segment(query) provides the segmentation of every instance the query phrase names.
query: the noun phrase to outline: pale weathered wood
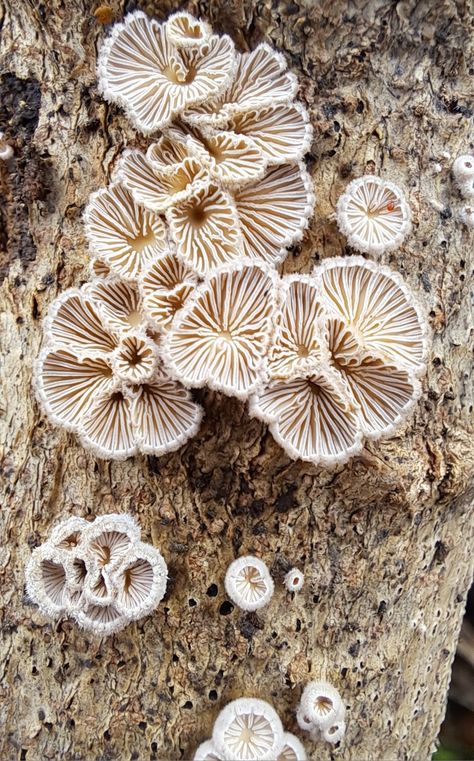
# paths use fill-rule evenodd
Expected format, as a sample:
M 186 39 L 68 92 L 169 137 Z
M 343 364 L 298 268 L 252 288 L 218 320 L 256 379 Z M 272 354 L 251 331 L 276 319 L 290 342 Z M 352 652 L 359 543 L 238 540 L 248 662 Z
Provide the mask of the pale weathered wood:
M 31 369 L 41 343 L 41 318 L 58 292 L 87 278 L 87 257 L 81 215 L 90 192 L 105 184 L 124 144 L 143 144 L 120 111 L 105 104 L 98 95 L 94 70 L 97 46 L 105 31 L 91 14 L 96 6 L 84 0 L 0 0 L 2 79 L 0 122 L 16 152 L 10 166 L 0 166 L 2 189 L 0 244 L 3 248 L 1 300 L 2 390 L 2 619 L 0 718 L 0 759 L 187 759 L 208 735 L 221 705 L 241 694 L 255 694 L 274 702 L 288 728 L 295 730 L 294 709 L 304 682 L 323 676 L 339 687 L 349 708 L 347 738 L 339 750 L 306 744 L 312 759 L 428 759 L 443 715 L 450 670 L 471 572 L 470 521 L 474 466 L 471 363 L 472 325 L 468 299 L 473 236 L 455 220 L 459 198 L 450 178 L 450 157 L 473 148 L 472 107 L 468 66 L 473 60 L 472 23 L 468 0 L 280 2 L 241 0 L 189 3 L 244 48 L 264 39 L 282 49 L 301 81 L 301 93 L 311 110 L 315 136 L 310 162 L 318 198 L 316 216 L 303 244 L 285 263 L 285 271 L 308 271 L 320 258 L 345 252 L 345 244 L 330 215 L 347 179 L 374 170 L 405 186 L 414 212 L 414 231 L 404 248 L 385 259 L 400 270 L 427 305 L 435 334 L 425 394 L 411 422 L 390 442 L 369 445 L 361 458 L 330 473 L 287 459 L 260 423 L 250 419 L 239 402 L 199 391 L 208 415 L 197 438 L 178 453 L 158 459 L 140 458 L 114 465 L 98 461 L 40 415 L 31 387 Z M 69 512 L 91 517 L 113 509 L 138 515 L 147 538 L 161 548 L 172 573 L 168 594 L 155 615 L 109 639 L 95 642 L 68 623 L 51 627 L 23 597 L 23 569 L 30 547 L 42 542 L 58 517 Z M 257 616 L 228 610 L 223 585 L 224 569 L 235 555 L 249 550 L 264 557 L 279 581 L 290 563 L 304 567 L 308 582 L 293 601 L 279 583 L 271 605 Z M 140 7 L 163 18 L 178 2 L 143 2 Z M 117 19 L 133 4 L 110 2 Z

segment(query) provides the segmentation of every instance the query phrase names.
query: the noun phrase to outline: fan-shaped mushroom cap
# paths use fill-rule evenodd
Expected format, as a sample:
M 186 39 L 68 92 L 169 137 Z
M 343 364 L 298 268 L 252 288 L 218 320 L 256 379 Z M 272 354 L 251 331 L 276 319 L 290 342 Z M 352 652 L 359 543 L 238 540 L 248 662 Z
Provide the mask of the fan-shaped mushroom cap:
M 212 27 L 207 23 L 197 19 L 190 14 L 182 11 L 180 11 L 171 15 L 166 22 L 166 35 L 169 41 L 177 48 L 194 48 L 208 41 L 212 33 Z
M 143 309 L 147 317 L 150 317 L 160 330 L 169 328 L 174 315 L 182 308 L 194 290 L 197 283 L 197 275 L 171 252 L 169 252 L 154 262 L 142 275 L 139 285 L 143 301 Z
M 114 182 L 106 188 L 91 195 L 85 214 L 85 229 L 90 245 L 91 251 L 110 267 L 113 272 L 123 278 L 133 280 L 137 278 L 143 268 L 165 251 L 167 241 L 165 224 L 160 216 L 138 205 L 130 191 L 119 182 Z
M 347 187 L 345 192 L 339 199 L 337 205 L 337 220 L 340 231 L 347 237 L 349 245 L 361 252 L 380 253 L 398 248 L 411 230 L 411 212 L 401 190 L 393 183 L 371 175 L 367 175 L 352 181 Z
M 153 212 L 164 212 L 170 207 L 188 198 L 196 189 L 207 185 L 209 181 L 206 170 L 202 167 L 201 163 L 194 158 L 187 156 L 180 162 L 168 167 L 166 171 L 158 170 L 156 161 L 151 161 L 140 150 L 126 151 L 120 161 L 117 171 L 117 177 L 129 190 L 137 204 L 141 204 Z
M 314 681 L 307 684 L 302 694 L 300 704 L 302 709 L 305 714 L 319 729 L 323 730 L 329 727 L 339 720 L 343 720 L 345 715 L 345 708 L 338 690 L 328 683 L 322 682 Z
M 98 458 L 123 460 L 137 453 L 136 439 L 131 417 L 131 395 L 129 391 L 118 390 L 101 394 L 95 401 L 84 418 L 80 421 L 79 431 L 81 442 L 84 447 L 92 450 Z
M 136 435 L 140 451 L 158 456 L 176 450 L 197 433 L 202 419 L 202 410 L 200 406 L 193 402 L 189 393 L 180 383 L 169 379 L 166 375 L 157 373 L 153 380 L 143 384 L 137 389 L 132 408 L 132 414 L 136 427 Z
M 104 606 L 88 604 L 88 605 L 79 606 L 72 612 L 72 616 L 81 627 L 97 636 L 107 636 L 117 632 L 124 628 L 129 623 L 126 617 L 120 614 L 113 604 Z
M 237 191 L 234 196 L 243 238 L 243 250 L 246 257 L 265 261 L 272 265 L 276 265 L 286 257 L 288 247 L 300 240 L 312 214 L 315 200 L 310 177 L 302 164 L 286 164 L 269 170 L 262 179 Z
M 85 519 L 75 516 L 71 516 L 58 524 L 52 531 L 49 541 L 52 546 L 58 549 L 74 552 L 81 539 L 83 532 L 89 524 Z
M 168 209 L 167 216 L 171 236 L 175 244 L 177 254 L 183 262 L 201 276 L 205 275 L 218 266 L 242 258 L 242 239 L 239 226 L 239 219 L 231 197 L 213 181 L 207 186 L 199 187 L 185 200 Z
M 269 166 L 300 161 L 311 147 L 313 132 L 307 112 L 302 105 L 297 103 L 278 103 L 262 107 L 249 108 L 244 111 L 230 114 L 222 123 L 222 128 L 230 132 L 235 132 L 239 137 L 245 136 L 253 142 Z
M 97 517 L 94 522 L 89 524 L 83 534 L 82 544 L 80 548 L 86 557 L 90 557 L 99 568 L 115 569 L 126 558 L 133 545 L 140 541 L 141 532 L 138 523 L 132 516 L 125 514 L 112 514 Z
M 342 375 L 345 381 L 350 395 L 357 408 L 362 429 L 365 436 L 375 439 L 392 434 L 398 425 L 405 420 L 420 394 L 420 384 L 407 370 L 399 368 L 363 351 L 358 344 L 354 334 L 345 322 L 337 318 L 330 318 L 327 323 L 329 348 L 334 366 Z
M 123 336 L 130 332 L 139 329 L 143 326 L 143 316 L 141 312 L 140 296 L 136 284 L 116 279 L 101 279 L 92 282 L 83 287 L 83 292 L 90 297 L 105 326 L 119 336 Z M 116 338 L 117 344 L 120 340 Z
M 306 761 L 307 757 L 304 747 L 299 739 L 294 735 L 288 732 L 284 732 L 284 744 L 283 749 L 277 757 L 277 761 Z
M 212 36 L 198 47 L 177 49 L 169 39 L 165 27 L 150 19 L 143 12 L 135 12 L 127 16 L 122 24 L 115 25 L 109 38 L 103 43 L 98 64 L 99 86 L 105 98 L 126 108 L 130 118 L 137 128 L 146 134 L 162 129 L 187 108 L 212 98 L 223 92 L 232 80 L 235 68 L 235 57 L 233 41 L 227 36 Z
M 271 379 L 292 379 L 310 374 L 323 362 L 327 362 L 329 357 L 325 339 L 324 322 L 325 313 L 321 304 L 316 283 L 310 277 L 302 275 L 284 277 L 280 291 L 281 303 L 276 320 L 275 330 L 268 353 L 267 371 Z
M 230 761 L 269 761 L 277 758 L 284 746 L 284 734 L 281 721 L 273 707 L 265 701 L 254 698 L 240 698 L 228 704 L 220 713 L 215 723 L 212 738 L 214 745 L 223 756 Z
M 93 279 L 98 278 L 107 278 L 112 275 L 112 271 L 109 265 L 97 257 L 91 257 L 89 265 L 89 270 L 91 275 Z
M 160 175 L 169 173 L 175 171 L 182 162 L 190 155 L 188 149 L 186 139 L 187 133 L 176 127 L 170 127 L 165 134 L 154 143 L 149 146 L 146 152 L 146 158 L 156 173 Z
M 163 354 L 167 367 L 173 375 L 189 386 L 200 387 L 206 384 L 212 388 L 243 399 L 255 388 L 259 381 L 274 315 L 276 289 L 274 272 L 261 266 L 244 263 L 215 271 L 196 291 L 184 308 L 176 317 L 173 325 L 163 341 Z
M 287 65 L 283 56 L 263 42 L 250 52 L 237 55 L 237 67 L 230 85 L 222 95 L 212 100 L 202 102 L 196 107 L 191 108 L 184 113 L 184 119 L 192 124 L 218 124 L 222 117 L 221 108 L 225 114 L 245 111 L 249 109 L 263 107 L 278 103 L 291 103 L 296 93 L 298 84 L 295 76 L 287 71 Z
M 247 611 L 254 611 L 263 607 L 268 603 L 273 595 L 274 585 L 266 564 L 261 560 L 253 556 L 243 556 L 232 562 L 228 567 L 225 578 L 225 588 L 227 593 L 238 607 Z
M 253 140 L 243 134 L 237 134 L 237 129 L 234 131 L 209 131 L 207 135 L 189 136 L 188 141 L 189 152 L 196 157 L 207 170 L 211 176 L 229 189 L 236 189 L 259 179 L 263 176 L 266 166 L 265 156 Z
M 66 609 L 68 600 L 66 582 L 65 557 L 63 551 L 47 543 L 35 549 L 27 565 L 25 573 L 27 594 L 33 602 L 37 604 L 42 613 L 47 616 L 54 618 L 63 614 Z
M 115 589 L 109 574 L 104 568 L 94 568 L 94 570 L 88 572 L 84 579 L 82 591 L 85 603 L 91 605 L 102 607 L 112 605 L 115 599 L 116 593 Z
M 410 370 L 417 376 L 423 375 L 429 346 L 429 332 L 427 322 L 421 307 L 401 277 L 390 269 L 359 257 L 328 259 L 315 271 L 323 302 L 329 313 L 343 320 L 355 333 L 358 343 L 368 352 L 390 364 Z
M 208 740 L 200 744 L 197 749 L 193 758 L 193 761 L 224 761 L 223 756 L 218 753 L 212 740 Z
M 167 566 L 160 552 L 152 546 L 142 543 L 138 543 L 133 546 L 114 575 L 117 588 L 115 603 L 116 609 L 130 620 L 136 620 L 152 612 L 158 605 L 165 593 L 167 581 Z
M 274 438 L 290 457 L 329 467 L 347 462 L 349 458 L 362 450 L 362 433 L 357 414 L 350 402 L 342 382 L 331 369 L 321 367 L 313 376 L 281 382 L 273 382 L 251 398 L 249 404 L 250 414 L 266 422 Z
M 44 324 L 44 331 L 45 337 L 51 348 L 69 351 L 73 348 L 76 356 L 93 358 L 94 357 L 102 357 L 114 350 L 117 344 L 117 339 L 104 327 L 95 305 L 85 290 L 72 288 L 67 290 L 52 303 Z
M 99 357 L 90 359 L 77 357 L 76 353 L 62 349 L 56 351 L 45 348 L 41 353 L 35 365 L 35 385 L 37 394 L 44 410 L 53 422 L 71 431 L 77 431 L 80 421 L 87 413 L 98 396 L 105 392 L 111 392 L 115 386 L 110 362 Z

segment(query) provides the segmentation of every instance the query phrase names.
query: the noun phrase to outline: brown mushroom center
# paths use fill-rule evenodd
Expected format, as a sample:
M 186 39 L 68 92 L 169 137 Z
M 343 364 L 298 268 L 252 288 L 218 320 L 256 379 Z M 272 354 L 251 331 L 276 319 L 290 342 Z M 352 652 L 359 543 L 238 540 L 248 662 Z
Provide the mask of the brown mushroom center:
M 315 700 L 315 706 L 317 710 L 321 713 L 325 714 L 329 713 L 332 708 L 333 708 L 333 704 L 331 700 L 326 696 L 318 696 Z
M 179 85 L 186 85 L 191 83 L 194 81 L 196 74 L 196 68 L 190 65 L 189 69 L 185 73 L 176 68 L 171 65 L 166 66 L 162 72 L 164 77 L 166 77 L 172 84 Z
M 143 234 L 138 236 L 134 238 L 127 238 L 127 242 L 130 246 L 136 253 L 140 253 L 147 247 L 156 243 L 156 236 L 151 228 L 143 232 Z
M 205 208 L 199 206 L 191 209 L 189 215 L 189 219 L 192 225 L 196 228 L 203 226 L 207 219 L 208 214 Z
M 140 326 L 141 322 L 141 317 L 140 312 L 136 310 L 131 310 L 127 317 L 127 321 L 132 327 L 136 328 Z
M 297 349 L 297 353 L 299 357 L 304 358 L 308 357 L 310 352 L 308 348 L 308 347 L 303 344 L 300 344 Z

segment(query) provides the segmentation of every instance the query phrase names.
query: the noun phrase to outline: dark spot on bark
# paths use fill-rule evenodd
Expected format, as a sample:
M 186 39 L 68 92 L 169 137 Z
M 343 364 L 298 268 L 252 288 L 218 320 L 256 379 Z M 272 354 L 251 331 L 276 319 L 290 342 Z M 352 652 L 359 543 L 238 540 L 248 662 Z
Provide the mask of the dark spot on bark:
M 283 513 L 287 512 L 298 504 L 294 498 L 294 493 L 296 490 L 296 486 L 290 486 L 286 492 L 277 497 L 274 503 L 274 505 L 278 513 Z
M 218 694 L 216 690 L 210 690 L 208 694 L 209 699 L 214 701 L 217 700 L 218 696 Z
M 218 590 L 218 588 L 216 584 L 211 584 L 207 590 L 206 594 L 210 597 L 214 597 L 217 596 Z
M 387 604 L 383 599 L 379 604 L 377 612 L 380 617 L 382 618 L 387 609 Z
M 348 651 L 349 655 L 356 658 L 359 653 L 360 648 L 360 644 L 361 643 L 357 642 L 349 646 Z
M 45 718 L 45 713 L 43 709 L 39 709 L 38 714 L 38 719 L 43 722 Z
M 435 563 L 439 564 L 443 563 L 447 556 L 449 552 L 449 548 L 446 544 L 441 541 L 437 541 L 435 546 L 435 550 L 432 561 L 431 566 Z
M 230 601 L 224 601 L 221 605 L 219 609 L 220 616 L 221 615 L 226 616 L 230 614 L 234 610 L 234 606 L 233 605 Z
M 428 274 L 424 271 L 421 276 L 421 280 L 424 290 L 429 293 L 431 290 L 431 285 Z

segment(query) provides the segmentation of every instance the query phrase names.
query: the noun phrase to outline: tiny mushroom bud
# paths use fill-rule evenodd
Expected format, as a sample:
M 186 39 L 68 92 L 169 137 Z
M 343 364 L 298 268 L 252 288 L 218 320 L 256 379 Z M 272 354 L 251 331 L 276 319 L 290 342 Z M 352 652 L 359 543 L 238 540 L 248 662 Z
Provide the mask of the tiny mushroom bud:
M 304 582 L 304 574 L 295 567 L 290 570 L 285 576 L 284 582 L 286 589 L 290 592 L 298 592 L 302 589 Z
M 296 713 L 296 719 L 299 727 L 303 730 L 308 732 L 312 732 L 317 729 L 314 723 L 307 714 L 301 704 L 299 704 Z
M 347 237 L 349 245 L 361 252 L 372 253 L 380 253 L 397 249 L 411 230 L 411 212 L 401 190 L 393 183 L 371 175 L 367 175 L 352 181 L 337 202 L 337 220 L 340 231 Z
M 336 721 L 344 719 L 345 713 L 345 708 L 342 702 L 339 692 L 333 686 L 326 682 L 318 682 L 314 681 L 307 684 L 302 694 L 300 704 L 304 716 L 316 727 L 323 730 L 335 724 Z
M 265 701 L 254 698 L 240 698 L 229 703 L 220 713 L 215 723 L 212 738 L 214 745 L 227 761 L 273 761 L 278 757 L 284 746 L 284 733 L 281 721 L 273 707 Z
M 461 222 L 470 228 L 474 228 L 474 205 L 466 205 L 460 210 L 459 217 Z
M 335 744 L 339 742 L 344 736 L 346 727 L 344 719 L 340 719 L 335 721 L 330 726 L 323 729 L 321 733 L 322 738 L 327 742 L 331 744 Z
M 254 611 L 263 607 L 270 601 L 274 590 L 274 584 L 266 564 L 261 560 L 253 556 L 245 556 L 237 559 L 231 563 L 227 570 L 225 578 L 225 589 L 232 600 L 240 609 L 247 611 Z
M 470 198 L 474 197 L 474 156 L 466 154 L 460 156 L 454 161 L 452 169 L 453 174 L 456 184 L 462 195 L 466 198 Z

